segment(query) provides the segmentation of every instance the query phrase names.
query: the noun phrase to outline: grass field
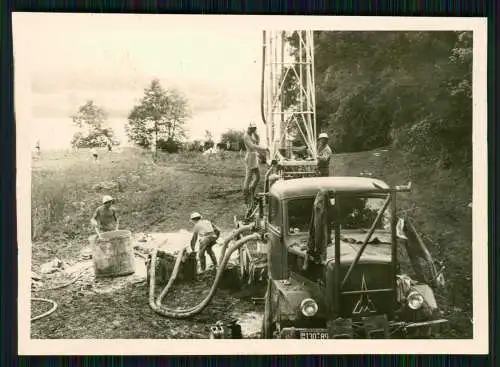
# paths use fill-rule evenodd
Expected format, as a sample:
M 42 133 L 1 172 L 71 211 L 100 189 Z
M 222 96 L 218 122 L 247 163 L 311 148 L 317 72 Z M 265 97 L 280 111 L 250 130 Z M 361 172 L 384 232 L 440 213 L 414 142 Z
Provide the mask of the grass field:
M 243 176 L 242 161 L 238 153 L 226 153 L 222 156 L 210 158 L 194 153 L 160 156 L 156 165 L 151 161 L 151 153 L 129 148 L 120 151 L 101 154 L 100 161 L 94 164 L 88 151 L 60 153 L 42 152 L 41 157 L 33 160 L 32 177 L 32 270 L 38 271 L 41 264 L 56 257 L 69 263 L 75 262 L 83 248 L 88 247 L 88 236 L 92 234 L 89 219 L 104 193 L 116 198 L 122 227 L 135 232 L 174 232 L 182 229 L 190 230 L 189 215 L 192 211 L 199 211 L 216 222 L 222 229 L 229 230 L 233 227 L 233 215 L 243 213 L 244 209 L 241 187 Z M 471 201 L 472 189 L 470 180 L 425 165 L 415 166 L 406 165 L 389 151 L 380 151 L 340 155 L 335 156 L 334 175 L 358 175 L 364 170 L 393 184 L 403 184 L 413 180 L 413 193 L 405 194 L 400 201 L 400 207 L 412 209 L 411 214 L 428 241 L 429 247 L 436 258 L 444 260 L 447 267 L 447 290 L 438 299 L 451 323 L 442 329 L 442 336 L 448 338 L 472 338 L 472 299 L 471 212 L 467 205 Z M 43 292 L 43 296 L 57 301 L 60 306 L 54 314 L 32 324 L 32 338 L 159 338 L 182 337 L 192 338 L 207 337 L 207 326 L 228 315 L 238 316 L 260 311 L 261 306 L 254 306 L 249 300 L 221 290 L 207 310 L 189 321 L 170 320 L 154 315 L 147 303 L 147 290 L 144 284 L 129 285 L 111 294 L 99 294 L 82 291 L 82 286 L 77 284 L 63 289 Z M 176 289 L 173 297 L 181 304 L 188 306 L 207 292 L 206 285 L 201 284 L 188 290 Z M 33 312 L 43 312 L 40 306 L 32 305 Z

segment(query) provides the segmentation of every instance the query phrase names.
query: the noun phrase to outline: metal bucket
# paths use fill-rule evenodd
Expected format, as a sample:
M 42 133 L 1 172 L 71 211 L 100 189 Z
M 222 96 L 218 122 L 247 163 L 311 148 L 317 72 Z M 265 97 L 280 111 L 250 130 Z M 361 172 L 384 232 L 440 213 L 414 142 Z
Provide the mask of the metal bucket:
M 101 238 L 97 235 L 90 236 L 89 239 L 92 249 L 92 255 L 94 266 L 95 278 L 123 276 L 135 273 L 135 260 L 131 232 L 126 230 L 115 231 L 105 232 L 101 233 Z

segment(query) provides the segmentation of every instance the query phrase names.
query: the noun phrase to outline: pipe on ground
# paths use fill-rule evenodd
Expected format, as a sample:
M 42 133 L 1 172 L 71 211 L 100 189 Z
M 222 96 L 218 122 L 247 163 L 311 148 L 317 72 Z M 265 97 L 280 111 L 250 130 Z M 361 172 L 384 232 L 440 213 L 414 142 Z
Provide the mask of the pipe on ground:
M 222 276 L 224 270 L 233 252 L 237 250 L 247 242 L 257 240 L 261 237 L 257 232 L 240 239 L 230 248 L 219 265 L 214 282 L 207 296 L 198 304 L 190 308 L 181 310 L 175 309 L 170 309 L 162 305 L 161 302 L 170 289 L 176 278 L 186 249 L 181 250 L 177 257 L 172 274 L 169 281 L 155 301 L 155 265 L 157 254 L 157 248 L 153 251 L 151 260 L 150 273 L 149 306 L 157 313 L 166 317 L 179 319 L 191 317 L 203 311 L 208 305 L 214 296 Z M 225 242 L 226 246 L 233 237 L 247 229 L 247 225 L 234 232 Z
M 52 308 L 42 314 L 31 318 L 31 322 L 41 319 L 48 316 L 54 312 L 57 309 L 58 305 L 55 301 L 49 299 L 43 298 L 31 298 L 31 301 L 35 301 L 44 302 L 52 304 Z
M 254 223 L 246 225 L 240 227 L 234 231 L 230 235 L 223 243 L 219 260 L 219 263 L 221 263 L 225 255 L 225 253 L 230 242 L 232 240 L 242 233 L 246 231 L 251 230 L 255 227 Z

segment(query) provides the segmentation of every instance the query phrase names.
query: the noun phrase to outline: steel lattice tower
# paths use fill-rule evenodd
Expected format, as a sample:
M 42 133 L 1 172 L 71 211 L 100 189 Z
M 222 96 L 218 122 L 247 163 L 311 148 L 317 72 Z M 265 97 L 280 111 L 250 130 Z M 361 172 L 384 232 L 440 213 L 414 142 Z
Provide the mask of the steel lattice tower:
M 286 152 L 286 159 L 282 161 L 284 165 L 297 165 L 298 163 L 291 155 L 291 142 L 289 133 L 301 136 L 307 148 L 310 160 L 304 161 L 299 165 L 315 166 L 317 155 L 316 132 L 315 97 L 313 31 L 298 31 L 294 32 L 278 31 L 263 31 L 263 59 L 262 82 L 262 118 L 266 126 L 267 145 L 271 154 L 271 159 L 278 157 L 278 151 Z M 297 57 L 290 55 L 291 47 L 287 38 L 293 34 L 299 45 L 294 48 Z M 291 103 L 290 85 L 292 84 L 294 99 Z

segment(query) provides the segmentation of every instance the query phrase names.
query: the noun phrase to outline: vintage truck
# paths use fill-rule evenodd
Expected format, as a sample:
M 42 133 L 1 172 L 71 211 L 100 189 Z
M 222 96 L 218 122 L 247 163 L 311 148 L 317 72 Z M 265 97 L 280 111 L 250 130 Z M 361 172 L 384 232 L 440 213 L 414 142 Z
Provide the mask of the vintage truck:
M 448 320 L 443 319 L 433 292 L 444 285 L 443 271 L 432 258 L 411 221 L 398 216 L 396 197 L 398 193 L 410 191 L 410 185 L 391 187 L 381 180 L 364 177 L 307 177 L 276 181 L 262 197 L 266 203 L 261 220 L 262 243 L 258 245 L 267 247 L 266 272 L 267 290 L 264 298 L 265 308 L 262 327 L 262 338 L 329 339 L 334 338 L 432 338 L 436 328 Z M 228 335 L 220 324 L 212 330 L 212 337 L 221 338 Z M 312 217 L 320 215 L 319 208 L 328 213 L 322 224 Z M 247 265 L 248 261 L 242 265 L 242 275 Z M 321 201 L 321 196 L 326 197 L 327 203 Z M 320 232 L 329 233 L 321 237 Z

